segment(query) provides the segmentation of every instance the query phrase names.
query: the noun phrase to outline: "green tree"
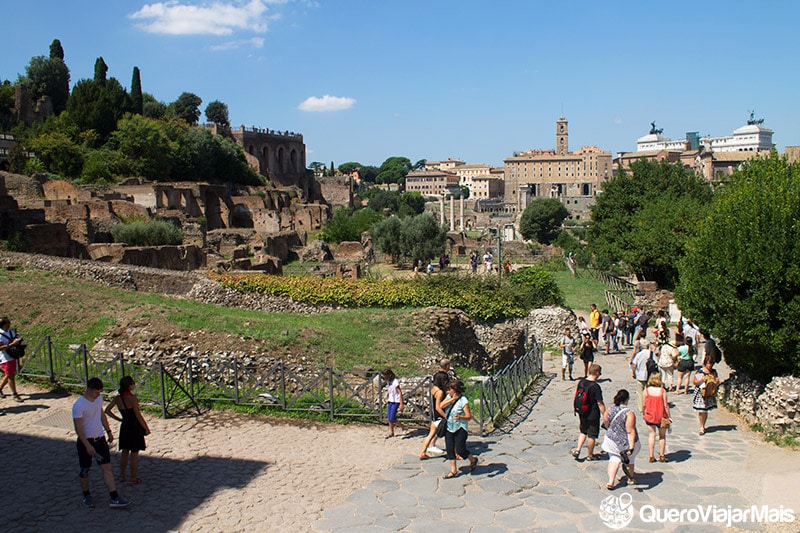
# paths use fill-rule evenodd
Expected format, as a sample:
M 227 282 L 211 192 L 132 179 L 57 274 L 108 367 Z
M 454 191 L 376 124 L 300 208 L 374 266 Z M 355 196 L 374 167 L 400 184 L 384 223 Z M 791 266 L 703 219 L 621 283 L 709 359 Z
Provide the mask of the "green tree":
M 603 192 L 597 196 L 587 233 L 589 248 L 600 267 L 618 263 L 626 265 L 635 272 L 668 288 L 674 287 L 677 280 L 677 260 L 684 255 L 686 243 L 704 216 L 705 209 L 712 197 L 712 191 L 708 183 L 680 164 L 642 160 L 632 163 L 630 173 L 624 169 L 602 185 Z
M 347 163 L 340 164 L 338 168 L 341 174 L 350 174 L 359 169 L 361 165 L 356 162 L 345 162 Z
M 63 60 L 57 57 L 36 56 L 31 59 L 26 69 L 26 76 L 19 81 L 26 85 L 32 102 L 37 102 L 42 96 L 49 96 L 52 102 L 54 114 L 58 115 L 66 108 L 69 95 L 69 89 L 70 75 L 69 70 Z
M 113 184 L 118 182 L 120 177 L 136 175 L 135 166 L 123 153 L 118 150 L 113 150 L 107 147 L 95 150 L 91 150 L 86 157 L 79 181 L 86 184 Z
M 768 157 L 752 159 L 731 176 L 730 182 L 720 189 L 696 235 L 688 244 L 686 256 L 679 262 L 680 281 L 676 290 L 676 298 L 682 310 L 720 338 L 727 364 L 765 383 L 775 376 L 790 374 L 800 377 L 800 329 L 796 326 L 800 312 L 800 164 L 791 164 L 774 151 Z
M 97 83 L 102 84 L 107 81 L 107 75 L 108 67 L 102 57 L 97 57 L 94 68 L 94 76 L 93 80 Z
M 369 230 L 371 226 L 383 218 L 380 214 L 368 209 L 364 209 L 354 210 L 350 208 L 340 208 L 334 211 L 334 215 L 325 225 L 320 234 L 320 238 L 326 242 L 333 243 L 338 243 L 346 241 L 360 241 L 362 233 Z
M 425 199 L 419 192 L 413 191 L 411 192 L 405 192 L 399 195 L 397 212 L 400 217 L 403 218 L 420 214 L 424 212 L 425 208 Z
M 131 108 L 129 95 L 118 81 L 113 77 L 103 82 L 97 82 L 93 80 L 80 80 L 75 84 L 67 106 L 67 120 L 81 131 L 94 130 L 100 143 L 104 143 L 108 137 L 116 128 L 118 120 Z
M 526 207 L 520 219 L 520 233 L 526 239 L 534 239 L 543 244 L 549 244 L 558 236 L 563 222 L 569 215 L 567 208 L 556 198 L 535 198 Z
M 138 67 L 134 65 L 133 70 L 130 95 L 132 112 L 139 115 L 143 114 L 143 96 L 142 91 L 140 71 Z
M 59 39 L 54 39 L 51 43 L 49 57 L 52 58 L 59 59 L 63 61 L 65 56 L 63 48 L 61 43 Z
M 396 213 L 398 210 L 398 206 L 399 194 L 396 192 L 389 191 L 374 187 L 367 192 L 365 196 L 368 200 L 368 209 L 382 213 L 386 210 L 388 210 L 392 213 Z
M 68 179 L 75 179 L 79 177 L 83 167 L 84 159 L 83 150 L 68 137 L 60 133 L 46 133 L 31 140 L 30 145 L 44 165 L 48 171 Z
M 170 140 L 165 123 L 139 115 L 129 115 L 119 121 L 117 130 L 113 132 L 107 146 L 112 150 L 116 150 L 130 162 L 133 173 L 153 181 L 170 181 L 174 163 L 173 153 L 177 148 L 177 144 Z
M 184 120 L 191 125 L 196 125 L 201 115 L 200 108 L 203 99 L 193 93 L 185 92 L 180 95 L 176 101 L 172 103 L 169 107 L 173 115 Z
M 205 181 L 220 183 L 238 183 L 248 185 L 263 185 L 264 179 L 250 168 L 241 149 L 235 142 L 220 135 L 213 134 L 210 130 L 203 128 L 191 128 L 179 141 L 179 153 L 182 163 L 175 165 L 175 170 L 177 174 L 173 172 L 173 180 Z
M 363 183 L 375 183 L 378 172 L 378 167 L 370 165 L 363 165 L 359 171 L 359 177 Z
M 229 117 L 228 106 L 219 100 L 216 100 L 209 103 L 205 110 L 206 117 L 209 122 L 225 126 L 230 126 Z
M 182 244 L 183 234 L 182 230 L 175 225 L 168 221 L 158 219 L 154 219 L 146 222 L 138 221 L 127 223 L 121 223 L 114 226 L 112 230 L 112 235 L 116 243 L 123 243 L 129 246 L 149 246 L 178 245 Z
M 376 223 L 370 228 L 370 232 L 375 248 L 391 258 L 395 262 L 399 262 L 402 256 L 402 250 L 400 238 L 402 224 L 400 220 L 397 216 L 391 216 Z
M 146 92 L 142 94 L 143 103 L 142 108 L 142 114 L 149 118 L 159 119 L 165 117 L 167 113 L 167 105 L 159 101 L 151 94 Z
M 405 157 L 390 157 L 379 167 L 377 176 L 375 178 L 375 182 L 381 184 L 388 184 L 393 183 L 400 184 L 404 182 L 405 177 L 412 167 L 409 159 Z
M 431 213 L 425 213 L 420 215 L 404 218 L 402 222 L 400 237 L 400 244 L 403 256 L 411 260 L 422 259 L 432 259 L 441 255 L 445 250 L 446 237 L 447 231 L 443 226 L 439 226 Z

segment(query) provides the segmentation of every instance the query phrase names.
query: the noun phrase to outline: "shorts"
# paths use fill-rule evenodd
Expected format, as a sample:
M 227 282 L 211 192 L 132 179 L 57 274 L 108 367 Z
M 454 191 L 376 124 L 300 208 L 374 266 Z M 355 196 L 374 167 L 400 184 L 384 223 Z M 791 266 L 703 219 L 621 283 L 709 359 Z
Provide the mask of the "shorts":
M 589 418 L 585 417 L 579 417 L 580 423 L 580 433 L 585 435 L 589 438 L 593 439 L 597 439 L 599 435 L 600 425 L 600 418 L 598 417 Z
M 562 368 L 566 369 L 568 366 L 572 366 L 574 363 L 574 355 L 570 354 L 566 354 L 562 353 Z
M 0 363 L 0 366 L 7 377 L 12 377 L 16 374 L 17 368 L 17 361 L 13 359 L 6 362 Z
M 96 452 L 94 457 L 97 464 L 101 466 L 110 463 L 111 459 L 111 456 L 108 444 L 105 437 L 101 437 L 97 438 L 90 438 L 88 439 L 90 443 L 94 448 Z M 92 464 L 92 458 L 79 438 L 77 441 L 77 447 L 79 459 L 79 465 L 81 469 L 88 469 Z
M 399 402 L 388 402 L 387 409 L 387 418 L 390 423 L 397 423 L 397 415 L 399 407 Z
M 677 370 L 680 372 L 685 372 L 690 371 L 694 369 L 694 361 L 691 359 L 681 359 L 678 365 Z
M 591 337 L 596 341 L 600 340 L 599 339 L 599 328 L 590 328 Z

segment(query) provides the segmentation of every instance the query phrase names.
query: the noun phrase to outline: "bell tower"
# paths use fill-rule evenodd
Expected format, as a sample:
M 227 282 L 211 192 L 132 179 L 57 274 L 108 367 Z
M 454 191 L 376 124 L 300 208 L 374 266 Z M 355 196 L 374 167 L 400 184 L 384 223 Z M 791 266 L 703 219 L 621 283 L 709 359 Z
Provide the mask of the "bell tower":
M 562 114 L 556 123 L 556 155 L 565 155 L 569 152 L 568 147 L 568 122 Z

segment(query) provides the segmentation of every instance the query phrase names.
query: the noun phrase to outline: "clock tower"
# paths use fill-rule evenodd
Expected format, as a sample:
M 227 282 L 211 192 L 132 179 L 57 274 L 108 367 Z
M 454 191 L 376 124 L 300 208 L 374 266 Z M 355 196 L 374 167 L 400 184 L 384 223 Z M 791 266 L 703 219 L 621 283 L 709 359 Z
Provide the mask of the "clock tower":
M 556 123 L 556 155 L 564 155 L 568 154 L 568 123 L 562 114 Z

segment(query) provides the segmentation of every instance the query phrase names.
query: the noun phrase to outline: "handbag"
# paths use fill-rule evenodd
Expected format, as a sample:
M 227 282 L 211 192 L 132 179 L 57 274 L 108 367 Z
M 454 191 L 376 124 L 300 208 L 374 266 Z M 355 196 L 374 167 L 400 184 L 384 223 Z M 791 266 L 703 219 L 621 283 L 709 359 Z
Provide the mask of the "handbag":
M 666 417 L 662 417 L 660 425 L 660 428 L 665 429 L 669 429 L 671 425 L 670 419 Z
M 436 431 L 436 437 L 444 437 L 447 430 L 447 419 L 452 409 L 452 404 L 445 412 L 445 417 L 439 420 Z

